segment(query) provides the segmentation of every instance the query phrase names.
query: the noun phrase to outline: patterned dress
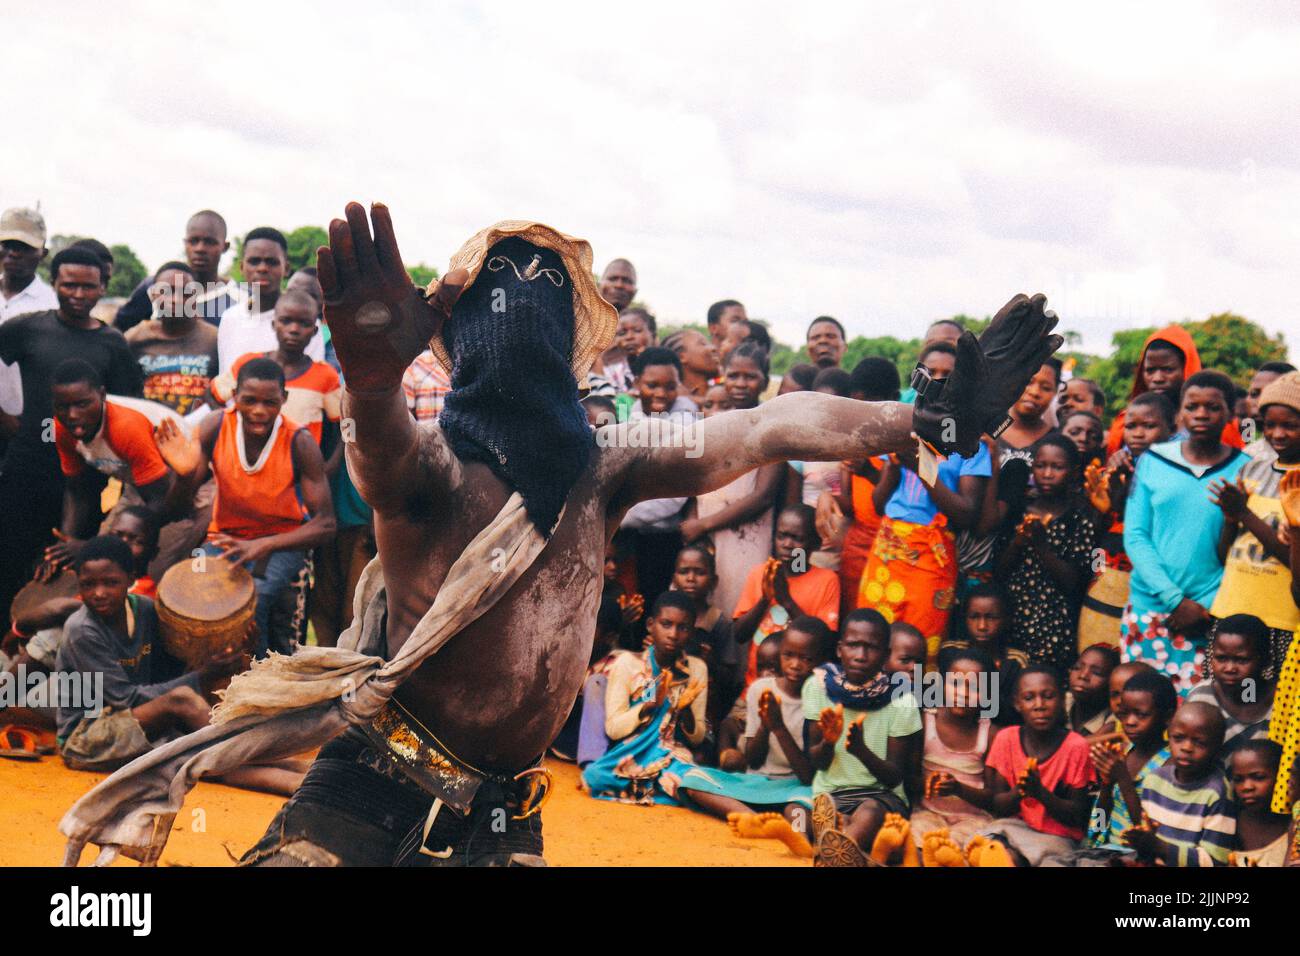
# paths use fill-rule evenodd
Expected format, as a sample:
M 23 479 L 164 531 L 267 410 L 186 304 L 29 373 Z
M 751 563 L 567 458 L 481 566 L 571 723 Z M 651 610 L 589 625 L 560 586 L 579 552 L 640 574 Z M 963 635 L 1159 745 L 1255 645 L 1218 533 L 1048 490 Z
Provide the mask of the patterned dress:
M 1050 573 L 1034 548 L 1028 545 L 1021 553 L 1018 563 L 1009 572 L 1004 583 L 1011 602 L 1012 630 L 1009 645 L 1023 649 L 1033 662 L 1061 666 L 1067 665 L 1075 657 L 1077 628 L 1083 591 L 1068 593 Z M 1096 540 L 1096 528 L 1079 504 L 1072 504 L 1065 512 L 1048 523 L 1046 529 L 1047 544 L 1061 559 L 1078 570 L 1082 582 L 1086 583 L 1092 575 L 1092 554 Z M 1008 547 L 1015 534 L 1012 527 L 1003 533 L 1000 548 Z

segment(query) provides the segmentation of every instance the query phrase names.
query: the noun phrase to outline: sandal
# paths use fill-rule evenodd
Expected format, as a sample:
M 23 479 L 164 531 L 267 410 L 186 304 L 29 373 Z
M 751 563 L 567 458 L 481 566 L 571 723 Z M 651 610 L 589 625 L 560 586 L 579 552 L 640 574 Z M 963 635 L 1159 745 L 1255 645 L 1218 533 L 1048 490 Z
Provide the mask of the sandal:
M 863 853 L 854 840 L 839 830 L 832 829 L 824 831 L 818 841 L 814 866 L 836 868 L 851 867 L 866 867 L 877 864 Z
M 811 822 L 812 822 L 812 842 L 814 846 L 818 845 L 822 832 L 838 827 L 838 816 L 832 796 L 828 793 L 823 793 L 816 796 L 813 802 Z
M 5 758 L 24 761 L 37 761 L 41 759 L 37 749 L 37 738 L 36 734 L 25 728 L 10 724 L 0 728 L 0 758 Z

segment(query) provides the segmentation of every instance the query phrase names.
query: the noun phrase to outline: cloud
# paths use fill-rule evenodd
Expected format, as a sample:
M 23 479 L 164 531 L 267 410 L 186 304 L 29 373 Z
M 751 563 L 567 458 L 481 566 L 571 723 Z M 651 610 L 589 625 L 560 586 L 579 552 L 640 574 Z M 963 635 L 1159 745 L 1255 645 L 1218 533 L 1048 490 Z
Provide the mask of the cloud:
M 465 237 L 496 218 L 536 217 L 592 241 L 599 263 L 621 254 L 637 263 L 643 295 L 665 323 L 701 319 L 710 301 L 735 296 L 796 342 L 813 314 L 833 313 L 858 334 L 915 334 L 924 322 L 952 312 L 991 313 L 1014 291 L 1045 290 L 1090 349 L 1105 350 L 1115 329 L 1233 309 L 1288 335 L 1300 355 L 1290 284 L 1300 248 L 1299 18 L 1287 4 L 1001 5 L 663 4 L 636 9 L 591 2 L 543 5 L 513 2 L 412 7 L 396 3 L 232 4 L 200 22 L 164 2 L 42 7 L 9 25 L 9 73 L 41 79 L 11 96 L 2 204 L 41 202 L 51 229 L 130 243 L 150 265 L 176 255 L 185 216 L 204 205 L 222 210 L 237 234 L 257 225 L 325 224 L 351 198 L 389 202 L 406 258 L 442 265 Z

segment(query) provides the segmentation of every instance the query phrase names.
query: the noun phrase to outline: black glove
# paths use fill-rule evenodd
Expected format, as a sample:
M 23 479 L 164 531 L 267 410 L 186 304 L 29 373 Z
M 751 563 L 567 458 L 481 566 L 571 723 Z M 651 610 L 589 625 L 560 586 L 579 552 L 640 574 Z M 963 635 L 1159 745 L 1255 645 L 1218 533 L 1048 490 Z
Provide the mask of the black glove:
M 978 341 L 969 330 L 958 339 L 956 364 L 951 375 L 941 383 L 931 382 L 924 388 L 919 387 L 913 415 L 913 431 L 947 455 L 955 452 L 967 458 L 977 454 L 982 434 L 998 432 L 1009 410 L 1047 358 L 1063 344 L 1063 337 L 1051 333 L 1058 319 L 1045 310 L 1046 297 L 1039 293 L 1031 298 L 1019 293 L 999 311 Z

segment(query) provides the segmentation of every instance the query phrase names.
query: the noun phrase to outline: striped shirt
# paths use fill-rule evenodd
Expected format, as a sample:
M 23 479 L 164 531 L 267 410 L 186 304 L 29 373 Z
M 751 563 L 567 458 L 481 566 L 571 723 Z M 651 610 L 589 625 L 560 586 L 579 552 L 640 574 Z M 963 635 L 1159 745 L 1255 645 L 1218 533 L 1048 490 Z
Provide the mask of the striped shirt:
M 1123 832 L 1134 825 L 1128 807 L 1118 784 L 1112 784 L 1111 789 L 1111 809 L 1109 817 L 1100 811 L 1101 793 L 1095 799 L 1088 837 L 1089 843 L 1092 847 L 1112 846 L 1117 847 L 1125 846 L 1122 836 Z M 1136 791 L 1141 795 L 1143 783 L 1147 776 L 1156 772 L 1169 759 L 1170 753 L 1167 744 L 1148 759 L 1133 778 Z
M 1226 779 L 1217 767 L 1205 777 L 1188 785 L 1177 780 L 1172 760 L 1145 777 L 1140 790 L 1143 810 L 1158 827 L 1157 837 L 1177 848 L 1177 865 L 1185 867 L 1220 866 L 1227 865 L 1228 855 L 1235 845 L 1236 809 L 1230 797 Z
M 1268 739 L 1272 713 L 1272 705 L 1260 720 L 1249 723 L 1241 722 L 1220 705 L 1212 679 L 1196 684 L 1188 693 L 1185 702 L 1201 702 L 1206 703 L 1219 710 L 1223 716 L 1225 726 L 1224 741 L 1218 753 L 1218 764 L 1226 771 L 1228 763 L 1233 753 L 1244 744 L 1252 740 L 1264 740 Z

